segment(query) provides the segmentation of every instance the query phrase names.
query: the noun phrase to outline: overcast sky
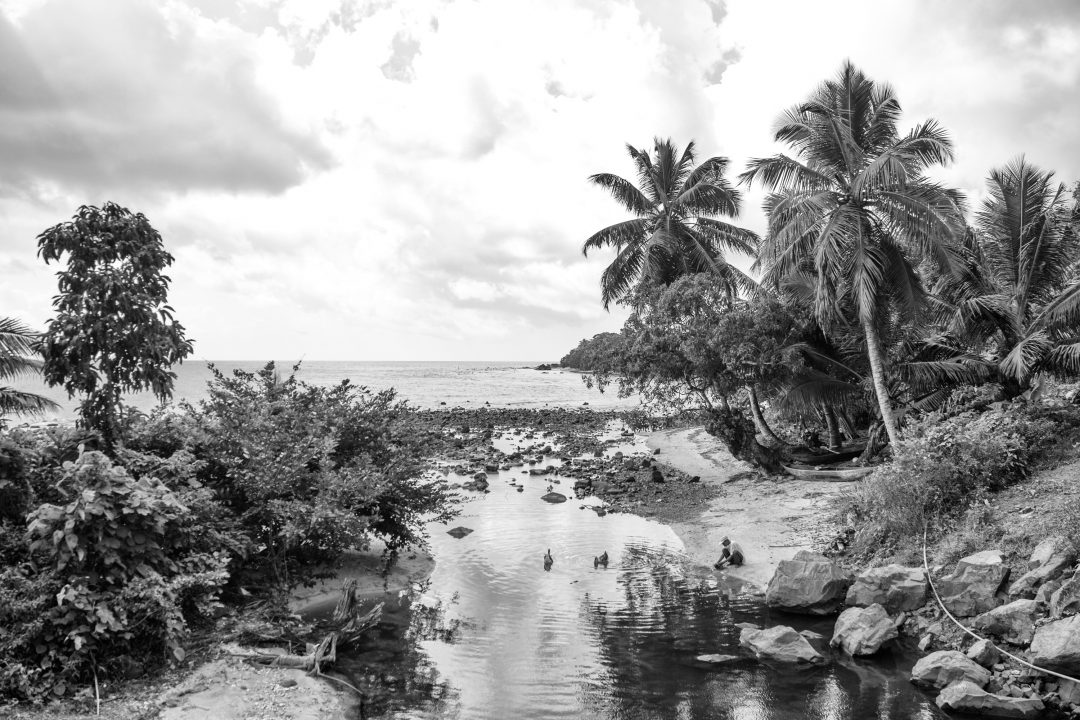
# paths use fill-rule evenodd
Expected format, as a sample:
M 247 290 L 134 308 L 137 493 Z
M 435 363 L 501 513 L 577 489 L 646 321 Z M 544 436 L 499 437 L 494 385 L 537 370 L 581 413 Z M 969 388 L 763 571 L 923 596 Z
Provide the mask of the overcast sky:
M 594 231 L 626 217 L 586 176 L 602 170 L 633 176 L 624 143 L 650 147 L 654 135 L 697 142 L 701 156 L 726 155 L 737 174 L 747 158 L 774 153 L 770 130 L 779 111 L 799 101 L 849 57 L 873 79 L 893 84 L 904 108 L 902 129 L 934 116 L 954 135 L 959 160 L 938 176 L 978 199 L 987 170 L 1021 153 L 1070 184 L 1080 177 L 1080 2 L 859 2 L 727 0 L 219 0 L 0 0 L 0 313 L 42 327 L 49 317 L 56 272 L 35 257 L 37 233 L 72 216 L 79 205 L 114 201 L 147 215 L 175 257 L 171 302 L 195 343 L 197 359 L 555 360 L 584 337 L 619 328 L 624 315 L 601 310 L 598 279 L 611 254 L 580 255 L 581 243 Z M 741 221 L 756 232 L 764 228 L 758 193 L 747 194 Z

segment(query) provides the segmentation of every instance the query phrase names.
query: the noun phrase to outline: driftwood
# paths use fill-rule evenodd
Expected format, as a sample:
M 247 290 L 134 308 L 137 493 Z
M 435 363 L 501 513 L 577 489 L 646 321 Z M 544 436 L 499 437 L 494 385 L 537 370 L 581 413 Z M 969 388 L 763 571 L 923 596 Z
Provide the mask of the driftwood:
M 380 621 L 384 605 L 380 602 L 364 614 L 359 613 L 360 603 L 356 596 L 356 579 L 348 579 L 342 589 L 342 594 L 332 616 L 334 622 L 340 626 L 328 634 L 305 655 L 256 653 L 242 655 L 246 661 L 266 666 L 294 668 L 321 675 L 323 667 L 331 665 L 336 661 L 336 652 L 339 645 L 343 647 L 359 643 L 361 635 Z

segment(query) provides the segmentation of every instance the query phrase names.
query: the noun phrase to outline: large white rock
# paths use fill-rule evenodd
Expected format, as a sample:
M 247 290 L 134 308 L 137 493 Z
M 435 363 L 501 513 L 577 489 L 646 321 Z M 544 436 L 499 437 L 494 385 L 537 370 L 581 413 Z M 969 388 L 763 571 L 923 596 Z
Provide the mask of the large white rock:
M 855 578 L 846 595 L 846 602 L 848 606 L 867 607 L 874 604 L 881 604 L 891 615 L 920 608 L 926 603 L 928 586 L 923 569 L 892 564 L 863 571 Z
M 1043 583 L 1060 577 L 1072 566 L 1076 559 L 1070 544 L 1062 538 L 1047 538 L 1036 547 L 1031 556 L 1028 572 L 1013 582 L 1009 588 L 1009 597 L 1014 598 L 1034 598 L 1038 589 Z
M 879 604 L 873 604 L 866 608 L 852 607 L 842 612 L 836 622 L 830 645 L 834 647 L 840 647 L 850 655 L 871 655 L 879 651 L 882 645 L 898 636 L 895 622 L 891 619 L 883 606 Z
M 792 560 L 781 561 L 767 587 L 765 599 L 767 606 L 789 612 L 816 615 L 828 615 L 839 611 L 843 604 L 846 593 L 851 581 L 850 576 L 834 562 L 825 556 L 807 551 L 799 551 Z
M 740 633 L 740 646 L 751 650 L 757 658 L 787 663 L 824 664 L 827 660 L 812 647 L 808 641 L 791 627 L 783 626 L 775 626 L 762 630 L 743 628 Z
M 993 609 L 974 618 L 971 622 L 972 628 L 1016 645 L 1026 645 L 1031 642 L 1034 634 L 1034 626 L 1037 604 L 1035 600 L 1027 599 L 1020 599 Z
M 971 681 L 979 687 L 985 686 L 992 676 L 991 672 L 976 663 L 960 652 L 952 650 L 940 650 L 920 658 L 912 669 L 911 681 L 918 685 L 940 688 L 962 680 Z
M 1038 697 L 1030 698 L 1017 698 L 988 693 L 976 684 L 965 679 L 952 684 L 943 689 L 936 699 L 937 705 L 943 710 L 974 714 L 980 717 L 1013 718 L 1039 718 L 1045 706 Z
M 976 616 L 1002 604 L 1002 600 L 995 597 L 1009 573 L 1009 568 L 1004 565 L 1001 554 L 996 551 L 984 551 L 964 558 L 958 561 L 955 571 L 949 576 L 937 582 L 936 586 L 944 604 L 953 614 L 962 617 Z
M 1043 625 L 1036 630 L 1030 647 L 1032 657 L 1031 662 L 1036 665 L 1066 672 L 1080 672 L 1080 616 L 1073 616 Z

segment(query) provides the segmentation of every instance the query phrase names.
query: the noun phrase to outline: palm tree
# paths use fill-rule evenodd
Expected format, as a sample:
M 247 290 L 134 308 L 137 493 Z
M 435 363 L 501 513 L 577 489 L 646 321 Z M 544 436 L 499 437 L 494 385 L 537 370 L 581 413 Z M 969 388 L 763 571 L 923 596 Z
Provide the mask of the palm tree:
M 1029 164 L 1022 156 L 1003 167 L 992 170 L 987 180 L 988 196 L 976 214 L 974 232 L 969 236 L 966 248 L 967 269 L 960 282 L 942 281 L 940 297 L 948 317 L 949 329 L 962 336 L 993 343 L 993 355 L 1007 387 L 1015 394 L 1024 390 L 1039 372 L 1080 374 L 1080 344 L 1075 323 L 1080 305 L 1080 236 L 1076 230 L 1077 212 L 1064 185 L 1053 181 L 1054 174 Z
M 843 307 L 852 307 L 861 327 L 877 401 L 890 443 L 899 439 L 898 423 L 886 383 L 886 353 L 881 336 L 893 302 L 909 313 L 919 309 L 926 297 L 916 266 L 924 260 L 948 270 L 958 256 L 954 239 L 964 227 L 960 195 L 926 179 L 923 173 L 931 165 L 947 163 L 953 156 L 950 139 L 932 118 L 901 137 L 896 127 L 901 107 L 890 86 L 872 81 L 849 62 L 844 63 L 836 80 L 823 82 L 805 102 L 783 113 L 774 138 L 791 146 L 795 156 L 780 155 L 752 160 L 740 179 L 747 184 L 759 181 L 771 192 L 764 203 L 769 220 L 767 235 L 760 246 L 758 262 L 766 282 L 778 287 L 788 276 L 800 272 L 815 275 L 811 301 L 816 316 L 825 328 L 844 316 Z
M 17 320 L 6 317 L 0 317 L 0 381 L 24 374 L 39 372 L 41 362 L 28 356 L 33 353 L 33 344 L 37 338 L 37 334 Z M 44 397 L 7 386 L 0 385 L 0 417 L 6 414 L 21 415 L 29 415 L 60 407 L 56 403 Z
M 638 186 L 615 174 L 603 173 L 589 176 L 591 182 L 607 190 L 634 218 L 604 228 L 586 239 L 582 252 L 606 246 L 614 247 L 618 254 L 601 276 L 602 301 L 606 310 L 612 301 L 623 298 L 643 280 L 666 285 L 684 274 L 714 271 L 724 282 L 729 298 L 756 287 L 753 280 L 725 261 L 725 252 L 734 251 L 752 255 L 758 239 L 754 233 L 723 221 L 720 217 L 737 218 L 741 195 L 724 177 L 728 160 L 722 157 L 712 157 L 695 167 L 695 144 L 691 141 L 681 153 L 671 140 L 656 138 L 653 156 L 628 144 L 627 149 L 637 168 Z

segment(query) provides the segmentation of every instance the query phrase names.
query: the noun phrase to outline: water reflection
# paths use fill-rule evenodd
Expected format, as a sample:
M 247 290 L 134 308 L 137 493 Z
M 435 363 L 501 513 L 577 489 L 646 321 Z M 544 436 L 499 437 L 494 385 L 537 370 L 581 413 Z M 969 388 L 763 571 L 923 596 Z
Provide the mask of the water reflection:
M 681 553 L 681 542 L 664 526 L 627 515 L 596 516 L 573 501 L 554 506 L 540 501 L 547 481 L 509 474 L 494 479 L 491 493 L 470 503 L 459 522 L 475 531 L 462 539 L 449 538 L 443 527 L 431 527 L 437 567 L 422 601 L 400 607 L 399 625 L 382 629 L 386 642 L 377 655 L 357 658 L 356 674 L 390 675 L 388 689 L 364 709 L 368 718 L 607 718 L 621 720 L 713 719 L 736 720 L 840 719 L 919 720 L 942 717 L 930 700 L 908 682 L 911 656 L 902 654 L 864 662 L 835 656 L 828 667 L 803 670 L 771 666 L 745 658 L 715 668 L 694 659 L 704 653 L 738 654 L 739 623 L 786 624 L 824 636 L 817 644 L 822 651 L 833 621 L 771 616 L 759 599 L 717 579 L 715 573 L 688 568 Z M 606 549 L 612 559 L 608 568 L 593 567 L 593 557 Z M 549 573 L 543 570 L 543 555 L 550 547 L 553 561 Z M 512 478 L 527 485 L 522 494 L 505 485 Z

